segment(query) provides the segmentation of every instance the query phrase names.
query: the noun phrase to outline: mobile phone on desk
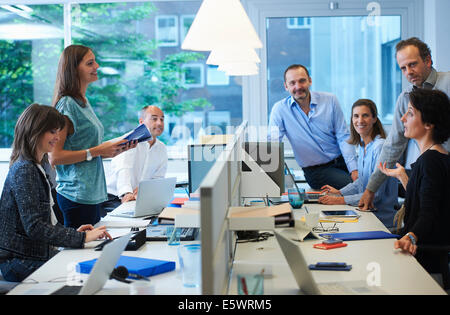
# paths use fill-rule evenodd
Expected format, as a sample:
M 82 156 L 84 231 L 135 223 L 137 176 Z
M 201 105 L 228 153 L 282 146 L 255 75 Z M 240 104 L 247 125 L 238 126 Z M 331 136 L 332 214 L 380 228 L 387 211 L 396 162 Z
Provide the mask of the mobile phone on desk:
M 344 241 L 340 239 L 336 239 L 332 238 L 333 239 L 328 239 L 323 241 L 323 244 L 327 244 L 330 245 L 335 244 L 339 244 L 343 242 Z
M 349 271 L 352 269 L 352 265 L 347 265 L 346 263 L 336 262 L 319 262 L 315 264 L 313 264 L 308 266 L 310 270 L 318 270 L 341 271 Z
M 314 244 L 313 247 L 317 249 L 321 249 L 326 250 L 338 248 L 342 247 L 346 247 L 347 245 L 346 243 L 340 242 L 342 243 L 330 244 L 321 243 L 317 244 Z

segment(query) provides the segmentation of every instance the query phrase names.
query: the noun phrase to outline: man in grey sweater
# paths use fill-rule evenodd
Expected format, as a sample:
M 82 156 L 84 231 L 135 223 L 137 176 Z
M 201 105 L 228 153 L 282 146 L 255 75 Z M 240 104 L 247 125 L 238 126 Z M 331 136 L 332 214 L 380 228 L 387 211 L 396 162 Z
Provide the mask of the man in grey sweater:
M 408 93 L 413 89 L 417 88 L 432 89 L 438 89 L 450 96 L 450 72 L 437 72 L 433 67 L 430 48 L 424 42 L 414 37 L 409 39 L 400 41 L 396 47 L 396 58 L 399 66 L 404 76 L 411 84 L 398 97 L 391 129 L 380 154 L 379 162 L 386 162 L 388 168 L 394 168 L 396 162 L 398 162 L 407 147 L 409 139 L 404 136 L 404 126 L 400 119 L 406 113 L 409 101 L 409 97 Z M 368 210 L 374 208 L 373 203 L 375 193 L 387 177 L 378 168 L 371 176 L 368 184 L 359 203 L 360 210 Z M 450 141 L 448 139 L 443 145 L 449 152 L 450 148 Z

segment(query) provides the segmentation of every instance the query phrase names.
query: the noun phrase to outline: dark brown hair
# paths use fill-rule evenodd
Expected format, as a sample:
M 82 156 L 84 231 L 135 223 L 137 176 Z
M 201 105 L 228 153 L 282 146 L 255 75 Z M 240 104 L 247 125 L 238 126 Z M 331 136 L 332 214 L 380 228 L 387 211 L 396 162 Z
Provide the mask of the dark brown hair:
M 359 99 L 353 104 L 351 112 L 350 123 L 350 138 L 347 142 L 353 145 L 362 145 L 363 143 L 361 137 L 357 132 L 353 125 L 352 119 L 353 117 L 353 108 L 360 106 L 367 106 L 370 110 L 372 116 L 378 120 L 374 123 L 371 134 L 371 138 L 374 139 L 378 135 L 385 140 L 386 134 L 384 130 L 383 126 L 381 122 L 378 118 L 377 108 L 375 103 L 369 99 Z
M 431 51 L 428 45 L 416 37 L 413 37 L 408 39 L 399 41 L 396 46 L 396 53 L 401 50 L 408 46 L 415 46 L 419 51 L 419 53 L 423 61 L 425 61 L 427 57 L 430 57 L 431 63 L 433 66 L 433 62 L 431 56 Z
M 409 95 L 411 105 L 421 113 L 422 122 L 434 125 L 432 133 L 432 139 L 435 144 L 443 144 L 450 136 L 450 101 L 448 96 L 443 92 L 439 90 L 429 90 L 417 88 L 410 92 Z
M 25 160 L 29 160 L 38 163 L 42 162 L 36 160 L 36 153 L 39 142 L 41 136 L 48 131 L 56 129 L 60 130 L 64 128 L 65 122 L 64 116 L 53 107 L 34 103 L 26 108 L 17 121 L 14 132 L 14 138 L 12 148 L 12 152 L 10 160 L 10 166 L 20 158 Z
M 75 99 L 80 105 L 84 107 L 85 100 L 81 92 L 81 85 L 78 67 L 84 57 L 91 49 L 85 46 L 79 45 L 71 45 L 66 47 L 62 53 L 59 61 L 52 105 L 55 106 L 62 97 L 69 96 Z
M 284 75 L 284 82 L 286 82 L 286 73 L 290 70 L 299 68 L 303 68 L 305 71 L 309 79 L 310 77 L 310 75 L 308 69 L 304 66 L 300 64 L 295 64 L 291 65 L 285 70 Z

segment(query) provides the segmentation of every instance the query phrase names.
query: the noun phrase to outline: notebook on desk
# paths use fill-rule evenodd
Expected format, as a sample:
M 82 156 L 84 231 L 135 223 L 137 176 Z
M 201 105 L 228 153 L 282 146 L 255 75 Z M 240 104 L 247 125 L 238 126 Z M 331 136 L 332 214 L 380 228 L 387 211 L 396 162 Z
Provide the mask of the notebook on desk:
M 176 182 L 176 178 L 172 177 L 173 178 L 165 178 L 142 181 L 139 184 L 138 192 L 136 200 L 123 203 L 109 214 L 112 216 L 127 217 L 141 217 L 159 214 L 168 204 L 173 197 Z
M 316 283 L 313 278 L 311 270 L 310 270 L 301 250 L 300 247 L 280 232 L 274 231 L 277 240 L 292 272 L 299 288 L 306 294 L 317 295 L 321 294 L 344 295 L 364 295 L 387 294 L 377 287 L 367 285 L 367 282 L 363 280 L 359 281 L 346 281 L 338 282 Z
M 319 234 L 319 236 L 329 239 L 329 238 L 333 238 L 340 239 L 344 241 L 368 240 L 377 239 L 383 239 L 398 238 L 399 236 L 400 235 L 393 234 L 383 231 L 364 231 L 362 232 L 356 232 L 334 233 L 329 233 Z
M 129 274 L 133 275 L 137 275 L 145 277 L 148 277 L 167 272 L 171 271 L 175 269 L 175 262 L 171 261 L 167 261 L 161 260 L 126 256 L 121 256 L 116 264 L 116 267 L 123 266 L 127 268 Z M 94 259 L 79 263 L 80 271 L 82 273 L 90 273 L 97 260 L 98 259 Z M 132 275 L 130 278 L 134 278 Z

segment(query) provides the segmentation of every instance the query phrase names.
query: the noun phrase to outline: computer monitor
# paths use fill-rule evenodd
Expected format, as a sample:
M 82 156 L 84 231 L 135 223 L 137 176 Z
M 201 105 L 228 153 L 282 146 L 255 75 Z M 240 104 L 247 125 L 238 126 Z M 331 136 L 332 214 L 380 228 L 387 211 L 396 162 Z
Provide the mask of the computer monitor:
M 243 197 L 280 197 L 285 191 L 284 153 L 284 143 L 280 142 L 246 142 L 242 145 L 244 150 L 242 160 L 242 180 L 241 193 Z
M 196 144 L 192 145 L 188 145 L 188 187 L 189 193 L 193 193 L 199 188 L 202 181 L 216 161 L 218 157 L 222 152 L 226 145 L 224 144 Z
M 240 202 L 241 168 L 240 153 L 245 136 L 245 132 L 247 127 L 247 123 L 245 120 L 236 131 L 234 137 L 226 146 L 206 175 L 202 181 L 200 187 L 200 210 L 201 232 L 202 260 L 202 283 L 201 288 L 202 294 L 227 294 L 233 256 L 232 232 L 228 228 L 228 210 L 230 206 L 237 206 Z

